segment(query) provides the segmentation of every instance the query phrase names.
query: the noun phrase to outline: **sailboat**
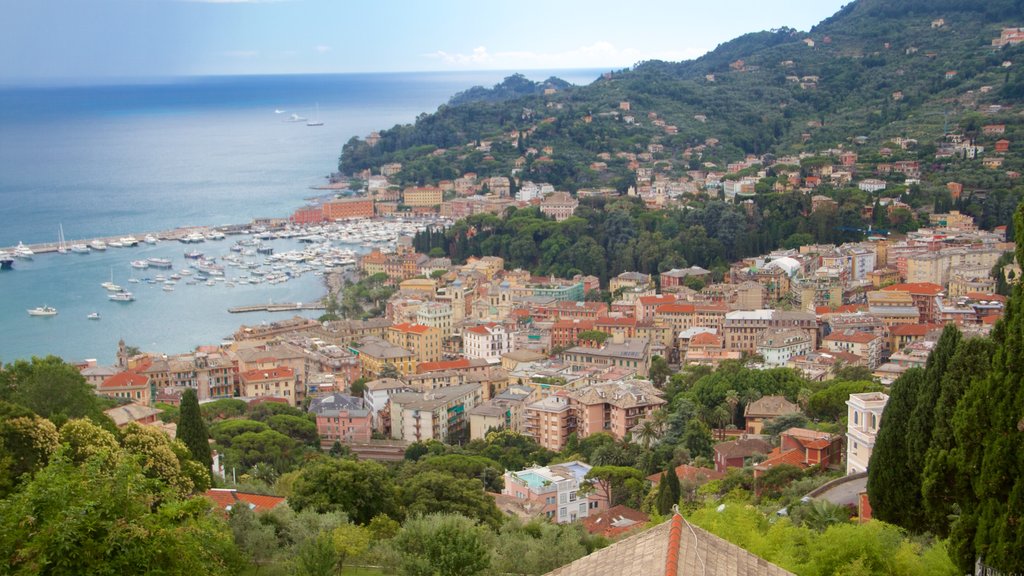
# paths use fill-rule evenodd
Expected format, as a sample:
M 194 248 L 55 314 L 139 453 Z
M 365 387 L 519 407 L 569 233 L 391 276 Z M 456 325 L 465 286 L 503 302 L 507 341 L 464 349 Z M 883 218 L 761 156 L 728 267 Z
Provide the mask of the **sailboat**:
M 59 232 L 58 245 L 57 249 L 58 253 L 63 254 L 67 253 L 68 249 L 66 245 L 62 224 L 59 224 Z
M 307 121 L 307 126 L 313 127 L 314 126 L 323 126 L 324 124 L 319 117 L 319 106 L 317 102 L 316 107 L 316 112 L 313 120 L 308 122 Z

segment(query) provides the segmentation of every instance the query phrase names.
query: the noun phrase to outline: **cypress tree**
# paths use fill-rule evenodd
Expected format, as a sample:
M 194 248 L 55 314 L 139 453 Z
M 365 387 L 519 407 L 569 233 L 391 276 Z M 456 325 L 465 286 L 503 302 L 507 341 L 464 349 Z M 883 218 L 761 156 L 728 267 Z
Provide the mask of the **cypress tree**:
M 941 391 L 943 377 L 947 372 L 961 339 L 961 333 L 955 325 L 950 324 L 945 327 L 939 340 L 929 356 L 925 368 L 925 374 L 918 393 L 917 401 L 910 416 L 907 434 L 908 449 L 907 456 L 910 469 L 918 479 L 925 465 L 925 457 L 932 440 L 932 432 L 935 425 L 935 413 Z M 904 526 L 915 531 L 922 531 L 924 526 Z M 920 485 L 919 479 L 914 485 Z
M 668 472 L 664 471 L 659 479 L 658 489 L 655 501 L 655 506 L 659 514 L 663 515 L 668 514 L 671 510 L 672 503 L 670 490 L 668 484 Z
M 962 513 L 953 528 L 951 542 L 954 556 L 961 569 L 973 569 L 974 558 L 981 559 L 986 565 L 1006 574 L 1019 573 L 1024 567 L 1024 436 L 1024 310 L 1024 291 L 1019 283 L 1008 302 L 1004 319 L 997 324 L 992 336 L 996 344 L 990 373 L 972 384 L 957 407 L 954 423 L 958 462 L 971 479 L 970 488 L 957 500 Z M 1015 213 L 1016 255 L 1018 263 L 1024 263 L 1024 203 Z
M 180 409 L 179 421 L 177 429 L 177 436 L 188 448 L 193 458 L 197 461 L 205 465 L 208 472 L 212 464 L 212 458 L 209 443 L 209 434 L 205 423 L 202 418 L 195 389 L 187 389 L 183 394 Z
M 668 478 L 668 489 L 673 504 L 678 504 L 681 497 L 681 488 L 679 480 L 674 468 L 670 468 L 667 472 Z
M 919 473 L 909 467 L 908 448 L 909 421 L 925 378 L 925 370 L 918 368 L 912 368 L 899 377 L 891 386 L 890 397 L 884 411 L 875 446 L 869 463 L 867 489 L 874 515 L 879 519 L 908 528 L 920 524 L 921 508 L 921 493 Z
M 926 529 L 942 538 L 948 537 L 950 533 L 950 518 L 955 512 L 954 505 L 965 496 L 970 489 L 970 478 L 961 465 L 963 459 L 954 437 L 954 417 L 958 404 L 973 381 L 986 377 L 990 369 L 995 346 L 990 338 L 962 339 L 941 380 L 941 387 L 934 413 L 934 426 L 921 477 Z

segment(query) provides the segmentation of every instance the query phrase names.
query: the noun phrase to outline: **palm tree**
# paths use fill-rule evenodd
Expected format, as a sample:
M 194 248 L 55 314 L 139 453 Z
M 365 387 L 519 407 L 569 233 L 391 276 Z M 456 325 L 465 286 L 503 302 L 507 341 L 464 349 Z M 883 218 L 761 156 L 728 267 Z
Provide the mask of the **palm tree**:
M 729 405 L 731 421 L 735 424 L 736 414 L 736 409 L 741 400 L 738 393 L 735 389 L 726 390 L 725 403 Z
M 650 418 L 642 421 L 637 432 L 637 437 L 645 449 L 649 449 L 651 445 L 661 434 L 660 428 L 656 422 Z

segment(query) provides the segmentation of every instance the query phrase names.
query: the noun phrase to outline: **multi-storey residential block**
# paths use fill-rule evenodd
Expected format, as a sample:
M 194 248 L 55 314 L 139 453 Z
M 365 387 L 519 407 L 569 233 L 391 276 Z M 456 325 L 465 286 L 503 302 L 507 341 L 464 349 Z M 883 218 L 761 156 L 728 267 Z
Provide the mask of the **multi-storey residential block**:
M 554 394 L 526 406 L 524 410 L 524 423 L 523 434 L 531 437 L 542 446 L 553 451 L 560 451 L 565 445 L 570 434 L 575 431 L 576 424 L 575 417 L 568 395 L 560 394 Z
M 391 326 L 385 334 L 386 341 L 409 350 L 413 352 L 416 363 L 440 361 L 441 355 L 441 331 L 437 328 L 419 324 L 402 323 Z
M 756 352 L 757 342 L 761 333 L 770 328 L 794 328 L 804 331 L 811 337 L 813 342 L 817 342 L 817 321 L 814 314 L 805 312 L 764 309 L 751 311 L 734 311 L 726 314 L 723 324 L 723 334 L 725 338 L 725 348 L 729 350 L 743 351 L 751 353 Z
M 296 389 L 299 385 L 295 371 L 287 367 L 275 367 L 271 368 L 250 370 L 239 374 L 239 388 L 242 396 L 250 398 L 281 398 L 285 400 L 292 406 L 297 406 Z
M 832 352 L 844 352 L 856 355 L 864 360 L 864 365 L 872 370 L 880 364 L 884 341 L 881 336 L 873 333 L 853 330 L 844 330 L 837 332 L 833 332 L 824 338 L 823 344 L 826 349 Z
M 361 398 L 338 394 L 332 394 L 327 396 L 313 399 L 309 407 L 309 412 L 315 414 L 317 429 L 321 442 L 321 447 L 330 448 L 336 441 L 346 444 L 356 442 L 368 442 L 371 438 L 373 429 L 371 407 Z
M 627 432 L 642 420 L 648 418 L 653 411 L 666 403 L 658 389 L 648 380 L 629 379 L 600 384 L 592 384 L 571 392 L 571 402 L 576 412 L 576 432 L 582 438 L 601 432 L 607 432 L 617 439 L 623 439 Z
M 358 344 L 358 357 L 361 363 L 364 376 L 373 378 L 378 377 L 384 372 L 386 367 L 392 366 L 400 375 L 414 374 L 417 363 L 415 355 L 412 351 L 377 337 L 369 336 L 360 340 Z
M 481 358 L 494 363 L 500 362 L 501 355 L 513 351 L 515 343 L 514 333 L 507 330 L 503 325 L 494 322 L 463 328 L 463 335 L 464 355 L 469 358 Z
M 391 432 L 393 438 L 412 442 L 434 440 L 445 442 L 461 441 L 468 439 L 469 422 L 467 412 L 482 402 L 481 387 L 475 383 L 452 387 L 436 389 L 428 392 L 400 392 L 392 395 L 389 399 Z

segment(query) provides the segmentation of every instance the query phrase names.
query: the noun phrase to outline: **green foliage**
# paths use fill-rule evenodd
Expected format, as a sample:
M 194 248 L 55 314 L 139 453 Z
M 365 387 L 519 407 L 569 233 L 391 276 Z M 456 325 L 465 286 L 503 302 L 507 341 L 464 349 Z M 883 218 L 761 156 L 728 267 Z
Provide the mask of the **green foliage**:
M 210 436 L 200 411 L 196 390 L 189 388 L 183 394 L 181 404 L 179 422 L 177 429 L 177 436 L 188 448 L 193 458 L 209 468 L 212 464 L 212 457 L 209 442 Z
M 511 520 L 505 523 L 497 534 L 492 561 L 492 572 L 500 574 L 542 575 L 567 564 L 589 553 L 588 543 L 592 546 L 590 535 L 578 524 L 558 524 L 537 520 L 524 524 Z
M 487 528 L 477 525 L 470 519 L 455 515 L 435 514 L 427 516 L 412 518 L 406 522 L 401 531 L 394 539 L 394 544 L 401 556 L 401 573 L 405 576 L 473 576 L 490 568 L 494 536 Z
M 502 515 L 496 506 L 493 497 L 486 493 L 479 479 L 459 477 L 439 470 L 428 470 L 414 474 L 402 483 L 400 489 L 400 500 L 408 515 L 424 515 L 436 513 L 453 513 L 472 519 L 477 522 L 497 528 L 502 520 Z
M 59 426 L 65 421 L 72 418 L 89 418 L 110 430 L 114 430 L 113 423 L 102 412 L 101 402 L 92 389 L 75 367 L 54 356 L 42 358 L 34 357 L 31 361 L 19 360 L 0 368 L 0 399 L 24 406 L 38 415 L 51 420 Z
M 931 574 L 953 576 L 958 573 L 950 561 L 941 543 L 926 546 L 910 539 L 897 527 L 878 521 L 858 525 L 840 521 L 834 516 L 822 532 L 807 525 L 799 526 L 787 518 L 770 520 L 755 508 L 733 500 L 726 500 L 723 511 L 717 511 L 718 502 L 710 504 L 691 515 L 691 522 L 751 552 L 800 576 L 869 575 L 887 575 L 892 574 L 925 576 Z
M 635 468 L 622 466 L 594 466 L 585 476 L 585 480 L 592 481 L 598 493 L 612 506 L 624 504 L 633 508 L 639 508 L 640 504 L 647 489 L 647 483 L 642 473 Z
M 201 405 L 200 408 L 203 418 L 207 422 L 213 422 L 230 418 L 234 418 L 242 416 L 246 413 L 248 406 L 245 401 L 236 399 L 218 399 Z
M 806 412 L 808 417 L 817 420 L 823 420 L 833 422 L 845 421 L 848 410 L 846 402 L 851 394 L 882 391 L 883 387 L 879 384 L 869 381 L 832 381 L 826 388 L 811 395 L 808 400 Z
M 268 425 L 262 422 L 245 419 L 232 419 L 213 424 L 210 428 L 210 434 L 219 446 L 224 447 L 230 447 L 234 438 L 242 434 L 251 432 L 256 433 L 271 429 Z
M 655 504 L 656 508 L 659 514 L 666 515 L 672 511 L 672 507 L 678 504 L 682 494 L 680 483 L 674 469 L 672 468 L 662 473 L 658 488 Z
M 0 557 L 4 557 L 10 574 L 47 574 L 51 575 L 135 573 L 142 567 L 158 568 L 161 574 L 235 574 L 239 568 L 239 556 L 226 525 L 209 514 L 210 504 L 203 498 L 181 500 L 174 489 L 145 472 L 137 457 L 124 455 L 111 460 L 108 454 L 96 454 L 78 465 L 59 452 L 21 491 L 0 503 L 0 520 L 5 528 L 0 533 Z
M 297 416 L 289 414 L 277 414 L 268 418 L 267 422 L 270 428 L 287 436 L 300 443 L 312 446 L 319 446 L 319 437 L 315 422 L 307 416 Z
M 449 454 L 430 456 L 419 459 L 415 464 L 407 465 L 403 470 L 402 476 L 410 479 L 423 472 L 436 471 L 466 479 L 475 479 L 481 482 L 486 489 L 491 492 L 500 492 L 503 487 L 504 466 L 486 457 L 452 453 L 454 454 Z
M 190 451 L 181 441 L 169 439 L 162 431 L 152 427 L 131 423 L 123 428 L 122 433 L 121 445 L 127 452 L 142 457 L 142 469 L 146 476 L 160 481 L 183 497 L 204 491 L 210 487 L 211 476 L 208 468 L 192 459 Z
M 44 467 L 59 446 L 59 438 L 56 426 L 50 421 L 35 415 L 29 410 L 0 401 L 0 497 L 7 496 L 19 483 L 29 480 L 34 473 Z
M 656 355 L 651 358 L 651 364 L 649 372 L 649 377 L 656 386 L 660 387 L 664 385 L 667 380 L 672 374 L 671 370 L 666 359 L 660 356 Z
M 292 487 L 292 493 L 288 499 L 289 505 L 297 511 L 309 509 L 317 512 L 342 511 L 354 522 L 364 526 L 379 514 L 396 515 L 395 504 L 396 497 L 394 484 L 386 468 L 374 461 L 356 461 L 321 458 L 304 467 Z
M 577 342 L 592 342 L 599 346 L 603 344 L 611 335 L 609 333 L 597 330 L 584 330 L 579 333 L 577 337 Z

